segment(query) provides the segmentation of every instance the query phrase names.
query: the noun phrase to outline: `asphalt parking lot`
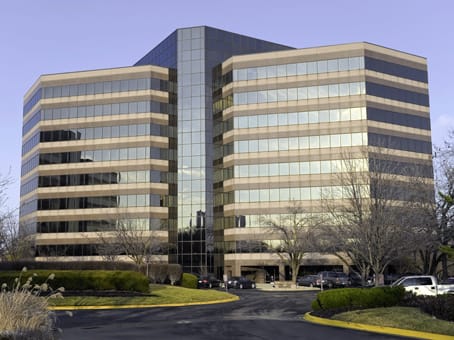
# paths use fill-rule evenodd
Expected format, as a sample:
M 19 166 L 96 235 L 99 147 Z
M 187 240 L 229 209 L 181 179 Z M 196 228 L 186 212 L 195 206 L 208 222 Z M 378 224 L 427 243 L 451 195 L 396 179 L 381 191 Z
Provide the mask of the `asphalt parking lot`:
M 173 339 L 202 340 L 261 339 L 312 339 L 316 340 L 337 339 L 359 340 L 364 339 L 402 339 L 397 337 L 323 326 L 309 323 L 301 319 L 304 313 L 310 310 L 310 305 L 317 292 L 304 290 L 298 291 L 267 291 L 247 289 L 249 290 L 231 290 L 239 296 L 241 300 L 229 303 L 197 306 L 175 307 L 162 307 L 142 309 L 75 311 L 71 318 L 62 312 L 58 312 L 58 325 L 63 331 L 61 339 L 158 339 L 162 340 Z

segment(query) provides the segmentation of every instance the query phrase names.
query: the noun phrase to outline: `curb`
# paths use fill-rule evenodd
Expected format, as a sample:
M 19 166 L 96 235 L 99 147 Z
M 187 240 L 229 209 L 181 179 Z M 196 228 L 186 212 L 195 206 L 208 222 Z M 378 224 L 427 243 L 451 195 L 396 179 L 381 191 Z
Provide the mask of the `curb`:
M 312 315 L 309 312 L 304 315 L 304 320 L 309 322 L 327 326 L 352 329 L 362 331 L 400 336 L 418 338 L 422 339 L 445 340 L 452 340 L 453 336 L 418 331 L 408 330 L 390 327 L 370 325 L 357 323 L 347 322 L 317 317 Z
M 196 306 L 194 305 L 205 305 L 225 303 L 237 301 L 240 299 L 238 296 L 234 296 L 234 297 L 227 299 L 211 301 L 199 302 L 178 303 L 172 304 L 145 305 L 121 305 L 113 306 L 115 305 L 93 306 L 52 306 L 48 307 L 49 310 L 58 311 L 88 310 L 97 310 L 120 309 L 127 309 L 148 308 L 171 307 Z

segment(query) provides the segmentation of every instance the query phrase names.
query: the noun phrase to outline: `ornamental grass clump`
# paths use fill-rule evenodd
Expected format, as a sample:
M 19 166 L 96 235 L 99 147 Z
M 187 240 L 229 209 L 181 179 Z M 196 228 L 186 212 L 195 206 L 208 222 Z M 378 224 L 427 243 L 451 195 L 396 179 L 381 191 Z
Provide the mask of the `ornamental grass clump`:
M 6 283 L 1 284 L 0 301 L 0 339 L 36 339 L 40 340 L 56 338 L 55 329 L 55 314 L 48 310 L 48 300 L 51 298 L 62 298 L 62 292 L 65 290 L 61 287 L 54 291 L 48 283 L 55 278 L 52 273 L 43 284 L 37 284 L 33 283 L 33 278 L 36 274 L 29 276 L 22 284 L 22 275 L 28 270 L 24 267 L 18 278 L 16 278 L 11 286 Z

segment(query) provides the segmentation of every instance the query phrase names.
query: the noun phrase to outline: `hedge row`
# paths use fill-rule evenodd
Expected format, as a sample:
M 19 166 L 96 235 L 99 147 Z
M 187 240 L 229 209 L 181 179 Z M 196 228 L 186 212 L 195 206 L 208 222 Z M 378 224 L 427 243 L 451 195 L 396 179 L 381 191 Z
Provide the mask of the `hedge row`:
M 412 294 L 408 294 L 403 304 L 403 305 L 411 307 L 418 307 L 421 311 L 426 313 L 438 319 L 449 321 L 454 321 L 454 295 L 450 294 L 444 294 L 436 296 L 417 296 Z
M 25 272 L 12 271 L 6 272 L 0 272 L 0 285 L 5 283 L 11 288 L 16 278 L 21 277 L 21 282 L 24 283 L 31 276 L 35 274 L 32 283 L 40 284 L 46 281 L 50 274 L 55 274 L 54 280 L 49 280 L 48 284 L 54 289 L 61 287 L 68 291 L 81 291 L 88 290 L 103 291 L 110 290 L 149 293 L 149 283 L 147 277 L 140 273 L 129 271 L 107 271 L 93 270 L 75 271 L 53 270 L 32 270 Z
M 348 310 L 394 306 L 400 304 L 404 299 L 405 295 L 405 291 L 403 287 L 377 287 L 373 288 L 348 288 L 323 291 L 318 294 L 316 299 L 312 303 L 312 308 L 314 311 L 323 310 Z
M 111 261 L 44 261 L 24 260 L 26 261 L 6 262 L 0 262 L 0 270 L 5 271 L 19 271 L 25 267 L 30 270 L 36 270 L 40 269 L 44 270 L 48 269 L 49 270 L 110 270 L 133 271 L 137 271 L 137 267 L 133 262 Z

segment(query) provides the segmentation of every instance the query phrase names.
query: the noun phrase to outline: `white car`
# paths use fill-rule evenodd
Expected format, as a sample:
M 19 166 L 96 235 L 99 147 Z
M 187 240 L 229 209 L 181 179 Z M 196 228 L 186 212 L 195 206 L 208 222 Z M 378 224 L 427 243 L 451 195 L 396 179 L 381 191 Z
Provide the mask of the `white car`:
M 405 288 L 405 290 L 413 293 L 417 295 L 426 295 L 435 296 L 441 294 L 454 294 L 454 284 L 444 284 L 442 285 L 438 284 L 437 278 L 431 275 L 416 275 L 414 276 L 406 276 L 402 277 L 396 281 L 391 285 L 392 287 L 397 286 L 401 286 Z

